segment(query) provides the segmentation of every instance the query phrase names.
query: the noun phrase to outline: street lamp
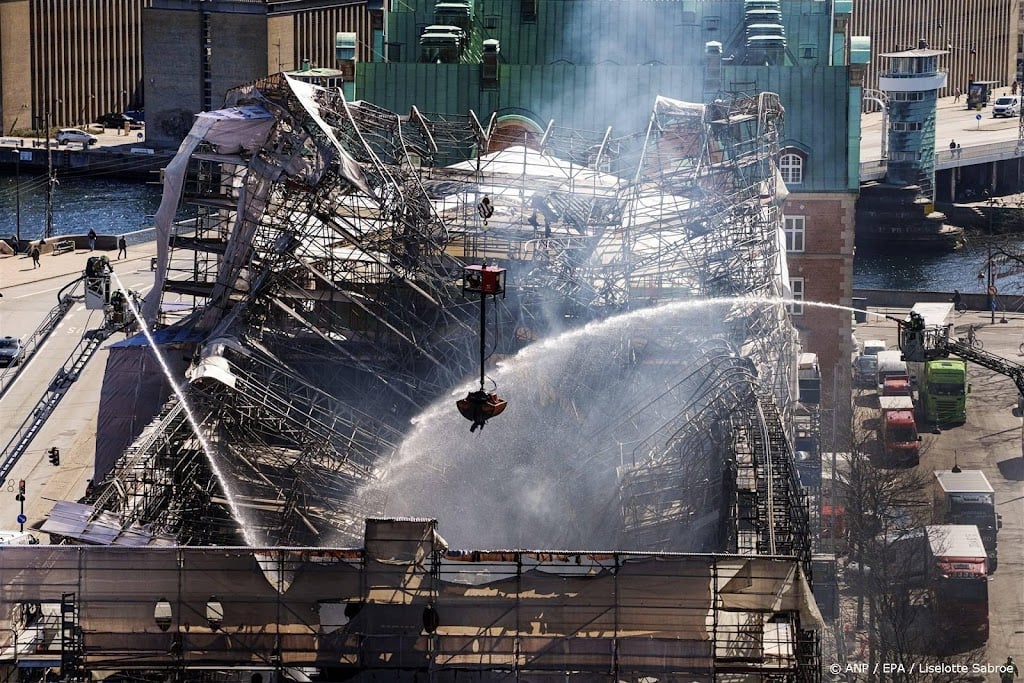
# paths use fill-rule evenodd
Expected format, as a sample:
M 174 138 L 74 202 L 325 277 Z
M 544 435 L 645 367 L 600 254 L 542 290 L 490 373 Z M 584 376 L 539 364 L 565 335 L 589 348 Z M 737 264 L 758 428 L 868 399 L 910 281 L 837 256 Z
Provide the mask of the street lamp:
M 20 166 L 21 150 L 19 149 L 12 150 L 15 155 L 16 165 L 16 237 L 15 254 L 20 250 L 21 235 L 20 234 L 21 221 L 20 198 Z
M 222 604 L 216 596 L 211 596 L 206 604 L 206 618 L 210 629 L 215 631 L 220 629 L 224 615 L 224 609 Z
M 987 202 L 988 206 L 989 222 L 989 233 L 987 245 L 987 286 L 986 290 L 990 312 L 990 323 L 995 324 L 995 313 L 998 303 L 997 295 L 998 291 L 995 282 L 996 276 L 994 265 L 992 250 L 992 240 L 994 225 L 994 215 L 995 209 L 999 204 L 998 198 L 994 197 L 990 197 Z M 1000 323 L 1007 323 L 1004 310 L 1001 314 Z M 990 194 L 986 188 L 985 195 Z
M 166 632 L 172 623 L 173 617 L 172 607 L 169 601 L 165 598 L 161 597 L 155 606 L 154 613 L 154 619 L 156 624 L 162 631 Z
M 50 142 L 50 119 L 51 111 L 44 111 L 46 131 L 47 174 L 48 178 L 46 188 L 46 209 L 44 231 L 44 239 L 48 239 L 52 236 L 53 228 L 53 215 L 52 210 L 53 188 L 56 183 L 56 178 L 53 171 L 53 159 L 52 150 Z M 62 100 L 58 98 L 53 102 L 58 107 L 62 104 Z
M 92 118 L 92 110 L 95 100 L 95 95 L 91 94 L 85 99 L 81 110 L 77 118 L 81 123 L 84 128 L 88 128 L 89 121 L 87 121 L 86 113 L 89 112 L 89 118 Z

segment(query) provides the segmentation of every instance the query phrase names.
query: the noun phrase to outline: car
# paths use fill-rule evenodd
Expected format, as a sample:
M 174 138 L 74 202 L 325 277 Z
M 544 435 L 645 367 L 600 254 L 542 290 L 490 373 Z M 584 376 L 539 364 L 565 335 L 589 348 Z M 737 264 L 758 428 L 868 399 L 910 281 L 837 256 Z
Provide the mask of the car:
M 0 337 L 0 366 L 11 366 L 19 364 L 23 357 L 23 346 L 20 339 L 12 336 Z
M 124 116 L 129 119 L 131 128 L 134 129 L 139 129 L 143 128 L 145 123 L 144 114 L 144 110 L 127 110 L 123 112 Z
M 112 112 L 102 115 L 97 119 L 97 123 L 101 124 L 104 128 L 123 129 L 125 123 L 131 124 L 132 120 L 131 118 L 122 113 Z
M 1020 110 L 1020 97 L 1015 95 L 1011 96 L 1004 95 L 996 99 L 993 108 L 992 118 L 1005 117 L 1016 117 Z
M 85 148 L 98 142 L 98 138 L 80 129 L 60 129 L 56 136 L 56 141 L 58 145 L 63 145 L 69 143 L 81 143 Z
M 877 368 L 877 355 L 870 355 L 862 354 L 855 359 L 854 364 L 854 378 L 856 386 L 863 388 L 872 388 L 876 386 Z

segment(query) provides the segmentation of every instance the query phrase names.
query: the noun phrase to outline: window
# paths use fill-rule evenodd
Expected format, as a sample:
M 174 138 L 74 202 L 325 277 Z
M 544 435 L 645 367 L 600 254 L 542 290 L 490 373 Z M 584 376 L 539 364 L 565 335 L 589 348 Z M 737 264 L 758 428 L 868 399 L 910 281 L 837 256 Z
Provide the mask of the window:
M 803 311 L 802 303 L 796 303 L 804 300 L 804 278 L 790 278 L 789 283 L 791 293 L 791 297 L 795 303 L 787 304 L 787 310 L 792 315 L 802 315 Z
M 901 132 L 912 131 L 919 131 L 923 128 L 921 122 L 917 121 L 891 121 L 891 130 Z
M 802 183 L 803 170 L 804 160 L 802 156 L 793 152 L 784 152 L 780 159 L 780 171 L 784 182 L 788 185 L 794 185 Z
M 897 152 L 889 152 L 889 161 L 894 162 L 918 162 L 921 158 L 921 153 L 912 151 L 901 151 Z
M 806 221 L 805 216 L 784 216 L 784 227 L 786 252 L 805 252 L 805 233 Z
M 924 92 L 893 92 L 888 94 L 892 101 L 922 101 L 924 98 Z

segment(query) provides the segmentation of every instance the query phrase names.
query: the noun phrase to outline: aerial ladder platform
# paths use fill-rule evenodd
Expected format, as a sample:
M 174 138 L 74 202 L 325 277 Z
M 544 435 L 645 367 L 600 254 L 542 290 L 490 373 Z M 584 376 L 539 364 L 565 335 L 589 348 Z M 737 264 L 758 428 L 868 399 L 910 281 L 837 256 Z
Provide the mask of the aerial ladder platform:
M 3 396 L 21 373 L 23 369 L 68 313 L 76 302 L 82 299 L 82 295 L 78 290 L 78 286 L 83 282 L 83 278 L 78 278 L 60 291 L 58 295 L 58 303 L 50 310 L 45 318 L 26 340 L 18 357 L 6 368 L 0 374 L 0 396 Z
M 947 327 L 927 327 L 915 320 L 907 321 L 888 316 L 899 325 L 899 347 L 905 360 L 915 362 L 924 362 L 944 358 L 953 355 L 981 366 L 1008 377 L 1014 381 L 1019 394 L 1024 395 L 1024 366 L 992 353 L 971 346 L 968 342 L 951 337 Z
M 45 392 L 16 431 L 14 436 L 0 454 L 0 486 L 4 483 L 13 468 L 32 442 L 65 395 L 103 342 L 112 334 L 113 330 L 105 327 L 85 332 L 79 342 L 66 361 L 57 371 L 49 383 Z
M 49 324 L 48 336 L 70 309 L 75 300 L 74 296 L 61 296 L 79 282 L 84 282 L 86 309 L 105 311 L 104 323 L 102 327 L 86 331 L 61 367 L 57 370 L 43 394 L 0 454 L 0 486 L 5 482 L 10 473 L 81 373 L 104 341 L 114 332 L 129 328 L 134 322 L 125 316 L 124 294 L 120 293 L 121 305 L 111 307 L 110 275 L 112 271 L 107 257 L 90 257 L 83 276 L 63 289 L 58 296 L 59 304 L 50 314 L 40 329 Z

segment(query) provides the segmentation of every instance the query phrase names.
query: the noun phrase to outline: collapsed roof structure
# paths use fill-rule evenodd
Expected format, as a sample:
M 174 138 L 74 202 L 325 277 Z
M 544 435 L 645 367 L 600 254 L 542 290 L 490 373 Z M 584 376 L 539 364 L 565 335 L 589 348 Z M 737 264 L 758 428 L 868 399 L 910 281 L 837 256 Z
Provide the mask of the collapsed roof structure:
M 112 349 L 100 412 L 95 491 L 52 532 L 73 542 L 103 543 L 95 522 L 115 516 L 139 545 L 337 546 L 360 541 L 365 519 L 384 513 L 423 516 L 397 473 L 414 461 L 415 479 L 431 482 L 434 499 L 457 510 L 454 521 L 474 516 L 453 501 L 477 482 L 460 477 L 468 471 L 491 468 L 491 480 L 505 482 L 509 465 L 496 454 L 514 451 L 533 482 L 561 478 L 558 536 L 545 536 L 528 519 L 516 537 L 458 536 L 463 547 L 615 547 L 650 552 L 683 551 L 793 556 L 805 574 L 811 561 L 806 508 L 791 460 L 789 417 L 794 405 L 796 337 L 780 298 L 786 277 L 780 225 L 785 190 L 775 166 L 783 110 L 773 93 L 735 94 L 705 105 L 656 98 L 647 129 L 637 132 L 563 130 L 552 123 L 541 133 L 503 131 L 474 115 L 398 114 L 278 74 L 231 92 L 225 110 L 201 114 L 165 174 L 155 292 L 142 313 L 154 331 L 150 341 L 131 340 Z M 491 376 L 502 376 L 494 361 L 516 368 L 512 409 L 487 428 L 503 445 L 471 442 L 448 397 L 467 382 L 476 361 L 478 303 L 461 292 L 464 266 L 483 263 L 507 269 L 509 287 L 489 319 Z M 440 400 L 448 409 L 432 451 L 410 436 L 410 421 Z M 527 505 L 512 495 L 495 513 L 513 519 Z M 149 347 L 163 350 L 167 381 L 158 374 Z M 121 418 L 128 413 L 150 425 L 140 431 Z M 118 377 L 148 378 L 126 390 Z M 560 359 L 540 374 L 542 355 Z M 412 460 L 411 448 L 437 456 Z M 472 465 L 454 452 L 477 454 Z M 478 209 L 486 196 L 494 212 Z

